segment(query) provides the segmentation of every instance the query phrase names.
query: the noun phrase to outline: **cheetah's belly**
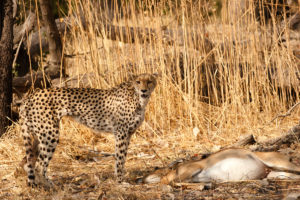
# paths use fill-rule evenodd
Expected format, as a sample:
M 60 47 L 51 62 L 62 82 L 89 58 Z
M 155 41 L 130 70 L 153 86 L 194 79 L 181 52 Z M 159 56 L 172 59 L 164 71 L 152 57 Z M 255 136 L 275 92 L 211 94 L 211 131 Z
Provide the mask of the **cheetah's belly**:
M 83 118 L 79 116 L 76 116 L 72 115 L 68 117 L 70 117 L 77 122 L 86 126 L 90 128 L 96 133 L 102 132 L 106 132 L 113 133 L 114 131 L 113 121 L 110 117 L 104 118 L 98 119 L 100 118 Z
M 97 133 L 98 132 L 108 132 L 113 133 L 119 125 L 120 126 L 127 127 L 129 132 L 132 134 L 141 125 L 144 120 L 144 109 L 142 109 L 137 112 L 135 111 L 131 113 L 129 112 L 115 111 L 104 114 L 100 114 L 91 112 L 87 114 L 81 116 L 74 113 L 68 113 L 69 115 L 68 116 L 75 120 L 77 122 L 86 126 L 90 128 Z

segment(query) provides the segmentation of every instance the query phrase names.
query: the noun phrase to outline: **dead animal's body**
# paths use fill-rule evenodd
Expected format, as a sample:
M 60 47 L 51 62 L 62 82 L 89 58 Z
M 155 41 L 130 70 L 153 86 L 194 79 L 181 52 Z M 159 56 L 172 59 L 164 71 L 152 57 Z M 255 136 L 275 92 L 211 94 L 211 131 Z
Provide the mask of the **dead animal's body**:
M 209 182 L 213 181 L 217 182 L 236 181 L 247 180 L 262 179 L 268 177 L 276 178 L 291 177 L 300 178 L 300 167 L 290 162 L 287 157 L 277 152 L 253 152 L 243 149 L 226 149 L 213 154 L 206 158 L 201 160 L 184 162 L 174 167 L 158 169 L 146 176 L 142 180 L 143 183 L 159 183 L 168 184 L 172 182 L 191 182 L 195 183 L 200 182 Z

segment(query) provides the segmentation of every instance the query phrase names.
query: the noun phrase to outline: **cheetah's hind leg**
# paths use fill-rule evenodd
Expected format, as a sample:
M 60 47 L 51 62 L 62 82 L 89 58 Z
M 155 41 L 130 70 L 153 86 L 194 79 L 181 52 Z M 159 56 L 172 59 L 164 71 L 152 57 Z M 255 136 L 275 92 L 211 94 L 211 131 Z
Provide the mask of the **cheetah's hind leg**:
M 54 185 L 51 180 L 49 180 L 46 174 L 49 163 L 51 160 L 56 147 L 59 141 L 59 121 L 57 120 L 50 120 L 44 123 L 47 124 L 47 132 L 46 137 L 40 136 L 44 134 L 40 133 L 38 138 L 39 142 L 38 147 L 39 154 L 35 165 L 36 183 L 42 186 L 46 189 L 54 188 L 53 187 Z
M 32 140 L 29 128 L 29 124 L 26 120 L 22 120 L 20 123 L 21 127 L 21 130 L 24 142 L 26 154 L 26 161 L 24 165 L 24 169 L 27 174 L 28 180 L 27 180 L 28 185 L 32 187 L 36 186 L 35 179 L 34 168 L 38 152 L 34 150 L 37 149 L 37 143 L 32 144 Z

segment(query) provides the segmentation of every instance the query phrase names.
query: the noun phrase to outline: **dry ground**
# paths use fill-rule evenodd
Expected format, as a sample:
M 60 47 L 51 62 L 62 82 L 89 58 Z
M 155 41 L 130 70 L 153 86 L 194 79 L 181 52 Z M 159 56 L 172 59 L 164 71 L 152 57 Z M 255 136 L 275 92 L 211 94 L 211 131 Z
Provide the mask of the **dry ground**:
M 218 150 L 218 145 L 211 145 L 218 142 L 212 141 L 208 142 L 202 139 L 194 139 L 192 133 L 180 132 L 167 134 L 153 133 L 147 129 L 145 123 L 133 138 L 129 150 L 126 166 L 126 179 L 127 183 L 117 184 L 114 180 L 114 157 L 100 153 L 114 153 L 114 140 L 112 135 L 104 134 L 96 136 L 89 130 L 65 118 L 62 123 L 62 131 L 60 143 L 49 167 L 49 175 L 55 183 L 55 191 L 46 191 L 42 189 L 31 189 L 26 186 L 26 177 L 19 165 L 24 156 L 24 150 L 22 140 L 17 126 L 14 126 L 1 140 L 0 153 L 0 184 L 0 199 L 117 199 L 241 199 L 281 199 L 289 193 L 300 193 L 300 180 L 262 181 L 263 180 L 232 183 L 212 184 L 203 186 L 202 184 L 164 185 L 157 184 L 153 185 L 139 185 L 135 183 L 135 179 L 140 177 L 152 170 L 157 166 L 161 167 L 179 158 L 186 158 L 205 152 Z M 300 148 L 300 144 L 296 142 L 288 148 L 282 146 L 282 152 L 290 156 L 293 162 L 300 165 L 300 158 L 299 154 Z M 277 127 L 272 130 L 274 136 L 278 135 L 289 127 L 283 128 Z M 183 133 L 185 135 L 190 134 L 190 137 L 182 137 Z M 249 134 L 254 130 L 249 129 Z M 289 123 L 285 123 L 287 127 Z

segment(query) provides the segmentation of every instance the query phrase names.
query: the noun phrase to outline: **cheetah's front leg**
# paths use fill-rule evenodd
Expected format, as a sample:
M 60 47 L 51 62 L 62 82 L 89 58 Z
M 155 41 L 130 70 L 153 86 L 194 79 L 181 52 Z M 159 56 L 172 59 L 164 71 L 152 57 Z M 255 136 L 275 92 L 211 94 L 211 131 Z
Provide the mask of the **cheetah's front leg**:
M 127 151 L 130 141 L 130 134 L 122 132 L 117 132 L 115 135 L 115 156 L 116 162 L 115 169 L 115 173 L 117 180 L 118 183 L 120 183 L 123 181 L 124 171 L 124 166 L 126 159 Z

